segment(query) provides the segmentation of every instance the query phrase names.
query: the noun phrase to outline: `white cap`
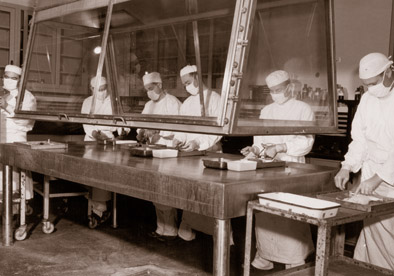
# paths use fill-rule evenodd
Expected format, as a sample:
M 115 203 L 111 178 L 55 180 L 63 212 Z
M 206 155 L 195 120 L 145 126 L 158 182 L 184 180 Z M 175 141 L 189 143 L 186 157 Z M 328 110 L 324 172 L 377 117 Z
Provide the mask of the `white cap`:
M 269 88 L 280 84 L 286 81 L 289 81 L 290 79 L 289 74 L 285 71 L 281 70 L 277 70 L 269 74 L 266 78 L 266 83 Z
M 12 72 L 16 74 L 21 75 L 22 71 L 23 70 L 19 67 L 14 65 L 7 65 L 5 68 L 4 72 Z
M 187 74 L 188 74 L 192 73 L 197 72 L 197 66 L 195 65 L 188 65 L 184 67 L 180 70 L 180 75 L 181 77 Z
M 359 68 L 359 78 L 362 79 L 368 79 L 377 76 L 386 70 L 392 63 L 393 65 L 393 61 L 389 60 L 389 58 L 383 54 L 379 53 L 370 53 L 362 58 L 360 61 Z
M 153 83 L 162 83 L 161 76 L 160 78 L 160 73 L 156 72 L 152 72 L 148 74 L 145 74 L 143 77 L 143 84 L 145 85 Z
M 101 75 L 101 79 L 98 87 L 101 87 L 99 86 L 103 85 L 107 84 L 106 78 L 102 76 Z M 92 78 L 90 83 L 91 87 L 95 87 L 96 83 L 96 78 L 97 78 L 96 76 Z

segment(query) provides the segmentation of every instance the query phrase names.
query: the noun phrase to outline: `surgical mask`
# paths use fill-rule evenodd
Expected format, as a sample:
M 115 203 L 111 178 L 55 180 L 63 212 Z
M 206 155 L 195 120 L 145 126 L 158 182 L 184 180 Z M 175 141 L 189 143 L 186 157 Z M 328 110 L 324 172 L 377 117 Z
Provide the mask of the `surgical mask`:
M 384 82 L 385 72 L 381 83 L 375 85 L 370 87 L 368 87 L 368 93 L 369 93 L 373 96 L 380 98 L 386 97 L 390 92 L 392 88 L 393 83 L 388 87 L 384 86 Z
M 107 91 L 105 90 L 101 91 L 97 91 L 96 96 L 97 99 L 101 101 L 104 101 L 107 95 Z
M 276 93 L 278 94 L 271 93 L 271 96 L 274 102 L 280 105 L 284 103 L 288 100 L 289 97 L 285 96 L 285 93 Z
M 160 94 L 156 93 L 155 90 L 150 90 L 148 91 L 147 92 L 148 96 L 152 101 L 156 101 L 160 98 Z
M 13 90 L 17 89 L 17 87 L 18 81 L 16 80 L 11 79 L 7 78 L 4 78 L 3 81 L 3 88 L 10 91 Z
M 186 86 L 186 91 L 192 95 L 193 95 L 193 96 L 198 94 L 199 92 L 199 88 L 193 85 L 195 84 L 191 83 L 190 84 Z

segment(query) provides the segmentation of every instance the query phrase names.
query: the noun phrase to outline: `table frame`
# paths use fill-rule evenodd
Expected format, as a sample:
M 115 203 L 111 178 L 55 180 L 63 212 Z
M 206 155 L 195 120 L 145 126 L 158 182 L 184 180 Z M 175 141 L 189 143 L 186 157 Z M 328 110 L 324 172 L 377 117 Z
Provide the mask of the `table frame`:
M 367 212 L 340 207 L 337 216 L 329 218 L 316 218 L 279 209 L 259 204 L 258 200 L 248 202 L 247 213 L 245 245 L 244 268 L 243 276 L 249 276 L 250 272 L 251 254 L 251 247 L 253 220 L 253 215 L 255 211 L 268 213 L 290 219 L 316 225 L 318 228 L 316 245 L 315 276 L 327 276 L 330 256 L 332 255 L 336 257 L 343 256 L 344 252 L 345 232 L 343 227 L 333 229 L 334 226 L 342 226 L 347 223 L 364 220 L 364 219 L 376 216 L 389 214 L 394 212 L 394 210 L 387 210 L 383 209 L 375 212 Z M 385 269 L 376 267 L 368 264 L 369 268 L 385 273 L 389 272 L 391 274 L 392 272 Z M 334 234 L 334 240 L 331 239 L 331 234 Z M 300 268 L 305 268 L 311 265 L 307 265 Z M 332 252 L 331 254 L 330 242 L 332 247 Z M 289 273 L 294 270 L 289 271 Z

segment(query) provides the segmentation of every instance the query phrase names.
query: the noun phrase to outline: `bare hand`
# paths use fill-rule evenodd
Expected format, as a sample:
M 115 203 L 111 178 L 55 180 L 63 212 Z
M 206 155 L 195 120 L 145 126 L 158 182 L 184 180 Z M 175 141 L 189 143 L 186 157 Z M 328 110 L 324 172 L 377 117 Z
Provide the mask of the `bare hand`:
M 346 185 L 349 180 L 350 171 L 348 169 L 344 169 L 342 168 L 337 174 L 334 178 L 335 183 L 336 187 L 340 189 L 340 190 L 344 190 L 346 187 Z
M 273 159 L 277 154 L 278 153 L 276 145 L 268 145 L 270 146 L 266 146 L 264 152 L 264 157 L 267 157 Z
M 176 139 L 173 139 L 172 143 L 172 147 L 173 147 L 177 149 L 181 148 L 184 144 L 185 143 L 181 141 Z
M 183 151 L 188 152 L 196 150 L 200 149 L 199 148 L 199 144 L 194 140 L 187 142 L 185 145 L 180 147 L 180 150 Z
M 145 131 L 147 130 L 143 129 L 140 129 L 136 137 L 137 141 L 138 141 L 143 144 L 147 142 L 147 137 L 145 135 Z
M 360 183 L 360 184 L 356 190 L 355 193 L 367 194 L 368 195 L 373 193 L 373 192 L 383 181 L 376 173 L 374 176 Z
M 154 134 L 150 139 L 150 143 L 152 144 L 155 144 L 159 141 L 161 137 L 159 133 Z

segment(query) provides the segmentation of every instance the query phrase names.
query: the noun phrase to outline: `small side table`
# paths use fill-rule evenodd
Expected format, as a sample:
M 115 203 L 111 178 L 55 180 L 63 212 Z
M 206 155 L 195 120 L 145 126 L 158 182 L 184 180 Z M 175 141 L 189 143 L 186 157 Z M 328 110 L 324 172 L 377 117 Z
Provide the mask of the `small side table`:
M 247 211 L 245 246 L 244 267 L 244 276 L 249 276 L 250 272 L 250 261 L 253 218 L 254 211 L 264 212 L 303 222 L 312 224 L 318 226 L 318 231 L 316 247 L 316 255 L 314 273 L 315 276 L 324 276 L 329 275 L 328 266 L 341 265 L 339 266 L 349 267 L 350 274 L 346 274 L 346 268 L 343 275 L 361 275 L 359 274 L 354 274 L 355 269 L 365 272 L 369 271 L 372 273 L 362 275 L 394 275 L 393 271 L 382 268 L 369 264 L 354 260 L 350 258 L 343 256 L 344 248 L 345 235 L 343 227 L 337 232 L 335 227 L 333 230 L 335 231 L 334 240 L 331 241 L 331 231 L 333 226 L 340 226 L 351 222 L 363 220 L 370 217 L 392 213 L 394 210 L 384 210 L 377 212 L 367 212 L 340 207 L 338 213 L 335 217 L 319 219 L 312 217 L 278 209 L 259 204 L 258 200 L 248 202 Z M 313 275 L 311 264 L 309 264 L 277 273 L 274 275 Z M 330 255 L 330 242 L 333 246 L 333 254 Z

